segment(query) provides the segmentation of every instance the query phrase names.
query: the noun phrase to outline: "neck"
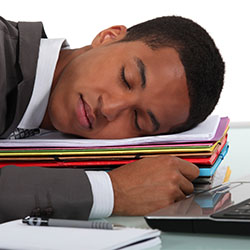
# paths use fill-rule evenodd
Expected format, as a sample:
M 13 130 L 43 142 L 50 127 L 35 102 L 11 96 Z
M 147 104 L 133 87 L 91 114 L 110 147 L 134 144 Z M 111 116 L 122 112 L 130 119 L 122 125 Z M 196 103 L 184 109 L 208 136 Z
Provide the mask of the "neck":
M 50 93 L 50 96 L 58 82 L 59 79 L 64 70 L 71 61 L 81 54 L 91 49 L 91 46 L 87 46 L 77 49 L 69 49 L 61 50 L 59 56 L 57 64 L 55 70 Z M 56 130 L 51 122 L 48 110 L 48 105 L 44 116 L 44 117 L 40 126 L 42 128 L 52 130 Z M 49 99 L 48 103 L 49 105 L 49 101 L 50 101 Z

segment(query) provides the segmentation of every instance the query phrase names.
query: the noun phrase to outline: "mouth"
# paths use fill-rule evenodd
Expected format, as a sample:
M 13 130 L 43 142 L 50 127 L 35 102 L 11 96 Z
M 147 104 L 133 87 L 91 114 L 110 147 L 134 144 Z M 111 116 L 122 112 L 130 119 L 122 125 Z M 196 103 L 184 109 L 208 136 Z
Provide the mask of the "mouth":
M 78 121 L 81 126 L 82 127 L 86 129 L 92 129 L 92 126 L 94 119 L 93 115 L 91 115 L 91 109 L 89 105 L 85 102 L 81 94 L 80 96 L 77 103 L 76 112 Z

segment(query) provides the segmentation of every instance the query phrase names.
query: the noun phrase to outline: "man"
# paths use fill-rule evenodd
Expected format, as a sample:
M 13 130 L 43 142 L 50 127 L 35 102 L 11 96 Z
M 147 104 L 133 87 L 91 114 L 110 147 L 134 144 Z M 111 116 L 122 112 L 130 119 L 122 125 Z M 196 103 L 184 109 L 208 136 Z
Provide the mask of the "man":
M 0 84 L 1 91 L 0 120 L 0 138 L 10 138 L 17 128 L 22 129 L 44 128 L 53 129 L 87 138 L 121 138 L 183 131 L 195 126 L 209 115 L 218 101 L 223 84 L 224 64 L 214 42 L 204 29 L 190 20 L 174 16 L 155 19 L 132 27 L 128 30 L 123 26 L 114 26 L 99 33 L 90 46 L 72 50 L 65 48 L 64 41 L 60 41 L 50 53 L 53 44 L 46 36 L 41 23 L 13 23 L 0 18 L 0 37 L 1 69 Z M 132 215 L 142 215 L 185 197 L 193 191 L 192 180 L 198 176 L 198 169 L 195 165 L 174 157 L 163 156 L 153 159 L 145 159 L 123 166 L 108 173 L 98 172 L 86 172 L 79 170 L 64 169 L 26 168 L 6 167 L 1 170 L 0 185 L 0 222 L 28 215 L 48 215 L 53 217 L 74 218 L 103 217 L 111 214 Z M 46 68 L 45 74 L 42 67 Z

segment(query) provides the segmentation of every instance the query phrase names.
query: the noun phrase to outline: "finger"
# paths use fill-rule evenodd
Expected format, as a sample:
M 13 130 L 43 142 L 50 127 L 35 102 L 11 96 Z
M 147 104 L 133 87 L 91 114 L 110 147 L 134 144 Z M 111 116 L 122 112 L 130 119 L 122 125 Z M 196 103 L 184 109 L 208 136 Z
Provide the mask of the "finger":
M 194 191 L 194 187 L 191 181 L 184 176 L 182 176 L 180 183 L 179 182 L 180 188 L 185 195 L 189 195 L 190 194 Z
M 180 188 L 178 194 L 176 194 L 176 197 L 174 201 L 175 202 L 182 200 L 186 197 L 186 195 Z
M 188 180 L 192 181 L 198 177 L 199 175 L 199 169 L 196 165 L 192 163 L 179 158 L 178 158 L 180 162 L 179 163 L 179 170 Z

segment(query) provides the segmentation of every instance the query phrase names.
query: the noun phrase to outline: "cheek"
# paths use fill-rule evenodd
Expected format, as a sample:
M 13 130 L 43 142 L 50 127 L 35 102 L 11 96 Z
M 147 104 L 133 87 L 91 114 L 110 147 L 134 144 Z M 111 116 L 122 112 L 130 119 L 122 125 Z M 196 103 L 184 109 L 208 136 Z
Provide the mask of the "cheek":
M 70 84 L 64 84 L 60 82 L 58 84 L 53 90 L 49 99 L 48 112 L 51 122 L 56 129 L 63 132 L 69 132 L 68 129 L 71 125 L 70 124 L 72 121 L 72 115 L 74 107 L 74 99 L 75 99 L 71 90 L 72 89 L 67 86 Z
M 63 129 L 65 126 L 65 121 L 67 121 L 66 113 L 64 107 L 61 105 L 60 96 L 54 95 L 51 98 L 51 99 L 48 106 L 48 113 L 52 124 L 57 130 L 61 131 L 65 130 Z
M 89 133 L 88 138 L 94 138 L 113 139 L 117 139 L 133 137 L 139 136 L 138 135 L 133 128 L 131 122 L 128 118 L 124 116 L 125 117 L 121 117 L 117 120 L 109 123 L 99 131 L 92 131 L 94 132 L 90 134 Z

